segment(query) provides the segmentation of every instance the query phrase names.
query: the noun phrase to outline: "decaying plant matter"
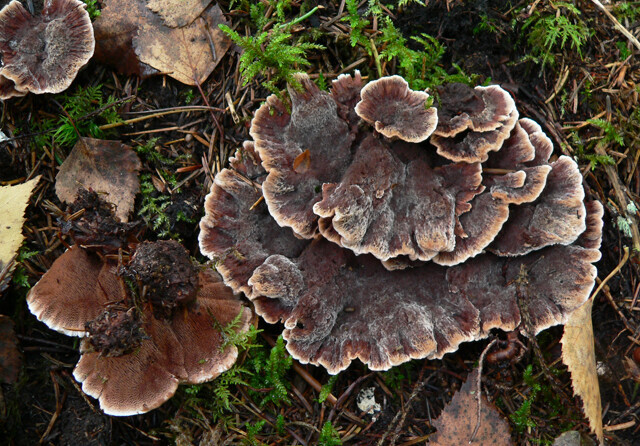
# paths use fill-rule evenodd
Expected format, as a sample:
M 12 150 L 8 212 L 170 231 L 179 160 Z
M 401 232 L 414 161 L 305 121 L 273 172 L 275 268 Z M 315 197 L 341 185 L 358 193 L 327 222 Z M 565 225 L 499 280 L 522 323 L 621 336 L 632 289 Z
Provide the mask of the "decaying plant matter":
M 299 75 L 300 90 L 289 88 L 290 104 L 272 95 L 256 113 L 250 130 L 255 142 L 246 142 L 228 168 L 218 174 L 205 203 L 206 214 L 201 223 L 200 245 L 202 253 L 219 261 L 219 269 L 226 283 L 252 300 L 258 313 L 268 322 L 284 321 L 288 352 L 304 363 L 320 364 L 336 374 L 357 358 L 380 371 L 413 358 L 438 358 L 457 349 L 461 342 L 482 339 L 494 328 L 531 334 L 566 321 L 569 315 L 586 301 L 594 284 L 602 227 L 602 206 L 597 202 L 584 203 L 582 178 L 575 162 L 564 155 L 550 162 L 552 143 L 533 120 L 521 119 L 509 94 L 498 86 L 470 88 L 459 84 L 440 90 L 440 103 L 431 108 L 427 94 L 411 91 L 399 77 L 383 78 L 364 86 L 358 73 L 337 78 L 330 93 L 321 92 L 305 75 Z

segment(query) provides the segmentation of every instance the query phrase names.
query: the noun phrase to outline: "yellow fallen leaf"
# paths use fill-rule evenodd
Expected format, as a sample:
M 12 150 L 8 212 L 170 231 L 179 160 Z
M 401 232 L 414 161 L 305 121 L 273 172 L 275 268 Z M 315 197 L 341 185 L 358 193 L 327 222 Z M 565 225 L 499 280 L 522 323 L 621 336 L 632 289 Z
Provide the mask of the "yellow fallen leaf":
M 0 208 L 2 212 L 0 216 L 0 292 L 7 288 L 14 265 L 14 259 L 24 239 L 22 232 L 22 227 L 25 221 L 24 213 L 29 201 L 32 192 L 40 178 L 39 176 L 29 181 L 15 186 L 6 186 L 0 187 Z
M 561 341 L 562 345 L 562 359 L 570 371 L 574 393 L 580 396 L 583 402 L 583 410 L 592 430 L 596 435 L 600 443 L 603 444 L 602 411 L 599 384 L 596 369 L 593 332 L 591 313 L 593 300 L 591 299 L 573 312 L 564 328 L 564 334 Z

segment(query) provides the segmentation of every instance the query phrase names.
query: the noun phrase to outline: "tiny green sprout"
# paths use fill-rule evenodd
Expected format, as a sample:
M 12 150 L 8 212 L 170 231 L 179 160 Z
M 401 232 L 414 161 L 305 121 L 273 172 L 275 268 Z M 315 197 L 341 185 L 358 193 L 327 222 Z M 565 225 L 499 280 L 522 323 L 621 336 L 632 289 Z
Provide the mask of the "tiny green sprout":
M 334 385 L 337 380 L 339 375 L 334 375 L 329 378 L 329 379 L 326 384 L 324 384 L 321 388 L 318 398 L 318 403 L 322 403 L 325 401 L 332 391 Z
M 200 359 L 198 362 L 198 364 L 205 364 L 207 361 L 207 359 Z
M 318 442 L 318 446 L 341 446 L 342 444 L 339 433 L 337 431 L 330 421 L 328 421 L 323 425 Z
M 99 17 L 100 17 L 101 13 L 97 0 L 83 0 L 83 1 L 86 5 L 86 9 L 91 21 L 93 21 Z
M 633 53 L 629 50 L 627 43 L 622 41 L 620 41 L 616 43 L 616 45 L 620 53 L 620 60 L 624 61 L 625 60 Z
M 280 436 L 284 436 L 285 434 L 285 419 L 283 415 L 284 414 L 278 414 L 275 425 L 276 431 Z
M 429 109 L 433 104 L 434 103 L 434 99 L 433 96 L 431 96 L 425 101 L 424 106 L 425 109 Z

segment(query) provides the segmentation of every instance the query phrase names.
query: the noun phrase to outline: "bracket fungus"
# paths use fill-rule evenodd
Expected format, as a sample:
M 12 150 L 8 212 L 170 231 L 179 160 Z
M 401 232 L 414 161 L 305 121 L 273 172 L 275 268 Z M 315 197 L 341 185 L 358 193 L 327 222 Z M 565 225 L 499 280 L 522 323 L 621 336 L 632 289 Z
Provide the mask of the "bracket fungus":
M 104 412 L 111 415 L 131 415 L 144 413 L 159 406 L 173 396 L 179 383 L 198 384 L 215 378 L 234 364 L 238 353 L 234 345 L 225 346 L 222 330 L 226 326 L 238 331 L 248 330 L 252 314 L 211 269 L 198 268 L 192 264 L 187 251 L 174 240 L 141 244 L 128 265 L 119 268 L 141 285 L 134 294 L 118 274 L 118 263 L 75 245 L 62 255 L 29 293 L 27 300 L 30 310 L 52 329 L 71 335 L 82 336 L 79 361 L 73 373 L 87 394 L 98 399 Z
M 301 362 L 324 366 L 331 374 L 345 369 L 356 357 L 375 370 L 384 370 L 413 358 L 440 358 L 464 342 L 485 338 L 492 329 L 517 330 L 527 335 L 567 321 L 570 314 L 588 299 L 597 273 L 593 263 L 599 260 L 603 209 L 599 202 L 585 202 L 582 178 L 575 162 L 564 155 L 550 162 L 552 143 L 533 120 L 519 119 L 513 98 L 499 87 L 448 86 L 440 90 L 441 103 L 436 113 L 428 112 L 425 94 L 411 91 L 396 77 L 378 79 L 364 87 L 358 73 L 335 80 L 330 94 L 319 91 L 305 75 L 298 76 L 302 90 L 289 89 L 290 105 L 273 96 L 256 112 L 250 132 L 255 141 L 245 143 L 231 160 L 231 168 L 219 172 L 206 199 L 199 240 L 202 253 L 216 260 L 224 282 L 253 301 L 257 313 L 270 323 L 284 322 L 288 351 Z M 418 122 L 437 116 L 437 124 L 418 137 L 411 133 Z M 387 101 L 392 112 L 388 118 L 379 106 Z
M 75 78 L 79 69 L 87 63 L 94 53 L 95 41 L 92 25 L 84 3 L 79 0 L 45 0 L 40 16 L 32 16 L 18 0 L 13 0 L 0 11 L 0 53 L 2 57 L 2 66 L 0 70 L 0 99 L 6 99 L 17 96 L 23 96 L 30 92 L 37 94 L 48 93 L 58 93 L 67 89 Z

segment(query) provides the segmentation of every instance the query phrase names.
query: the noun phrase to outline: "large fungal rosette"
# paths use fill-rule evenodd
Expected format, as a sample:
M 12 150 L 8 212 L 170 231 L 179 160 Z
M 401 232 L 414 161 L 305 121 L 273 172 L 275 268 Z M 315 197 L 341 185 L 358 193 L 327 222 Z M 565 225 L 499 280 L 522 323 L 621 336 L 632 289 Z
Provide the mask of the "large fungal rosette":
M 270 171 L 275 164 L 263 161 L 269 150 L 246 142 L 232 161 L 232 168 L 219 172 L 207 198 L 200 236 L 201 251 L 217 260 L 223 279 L 238 292 L 243 291 L 254 303 L 257 313 L 270 323 L 284 321 L 288 351 L 301 362 L 322 365 L 332 374 L 343 370 L 356 358 L 380 371 L 413 358 L 438 358 L 457 349 L 460 343 L 485 338 L 493 328 L 534 333 L 566 321 L 570 314 L 587 300 L 595 281 L 602 226 L 602 206 L 596 202 L 584 203 L 581 178 L 574 162 L 564 156 L 549 164 L 552 145 L 533 121 L 523 119 L 515 123 L 499 148 L 492 151 L 483 165 L 439 159 L 429 142 L 413 143 L 401 140 L 397 131 L 391 140 L 376 133 L 338 104 L 336 116 L 348 126 L 355 148 L 340 181 L 357 176 L 360 188 L 385 181 L 388 164 L 366 163 L 366 146 L 375 161 L 384 156 L 407 164 L 419 161 L 430 168 L 416 169 L 429 182 L 435 171 L 477 169 L 481 181 L 458 193 L 454 212 L 440 214 L 453 229 L 454 249 L 437 253 L 432 261 L 421 262 L 406 254 L 381 262 L 379 256 L 364 254 L 346 245 L 334 222 L 319 219 L 321 237 L 302 241 L 295 227 L 278 226 L 267 197 L 268 177 L 277 170 L 277 178 L 294 177 L 284 161 Z M 342 186 L 322 184 L 323 195 L 312 198 L 314 212 L 327 201 L 324 191 Z M 346 81 L 353 87 L 355 78 L 342 78 L 334 84 L 334 92 Z M 296 120 L 295 101 L 290 114 L 280 122 Z M 448 266 L 443 253 L 450 253 L 459 257 Z M 325 96 L 307 84 L 305 94 Z M 295 195 L 296 186 L 283 186 L 281 190 Z M 491 237 L 481 239 L 481 229 L 490 229 Z M 521 249 L 510 246 L 513 232 Z M 384 267 L 394 261 L 399 269 L 392 271 Z M 473 249 L 463 249 L 466 240 L 471 238 Z M 302 152 L 288 160 L 295 172 L 294 162 Z M 416 207 L 406 206 L 402 209 L 409 215 Z M 283 195 L 283 202 L 278 212 L 288 209 Z M 311 169 L 312 152 L 305 161 Z
M 172 397 L 180 383 L 198 384 L 215 378 L 234 364 L 238 353 L 234 345 L 226 345 L 222 329 L 232 325 L 235 330 L 244 331 L 249 328 L 251 313 L 222 281 L 219 275 L 211 269 L 202 269 L 193 265 L 186 250 L 176 241 L 142 243 L 125 269 L 119 272 L 117 262 L 75 245 L 63 254 L 32 289 L 27 297 L 29 308 L 40 320 L 56 331 L 83 337 L 80 347 L 81 356 L 73 372 L 86 394 L 98 399 L 101 407 L 106 414 L 123 416 L 144 413 L 159 406 Z M 135 298 L 123 279 L 122 274 L 141 285 Z

